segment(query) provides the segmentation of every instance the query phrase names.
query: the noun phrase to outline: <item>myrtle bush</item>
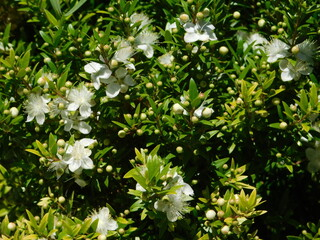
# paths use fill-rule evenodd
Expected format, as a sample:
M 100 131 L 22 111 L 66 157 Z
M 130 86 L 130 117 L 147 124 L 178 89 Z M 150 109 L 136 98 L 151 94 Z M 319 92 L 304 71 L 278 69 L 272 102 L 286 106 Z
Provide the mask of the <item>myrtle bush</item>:
M 202 239 L 282 239 L 320 239 L 320 209 L 318 193 L 320 189 L 320 92 L 320 60 L 319 47 L 320 25 L 320 4 L 314 0 L 259 0 L 114 0 L 110 1 L 78 0 L 3 0 L 0 10 L 0 64 L 0 197 L 0 239 Z

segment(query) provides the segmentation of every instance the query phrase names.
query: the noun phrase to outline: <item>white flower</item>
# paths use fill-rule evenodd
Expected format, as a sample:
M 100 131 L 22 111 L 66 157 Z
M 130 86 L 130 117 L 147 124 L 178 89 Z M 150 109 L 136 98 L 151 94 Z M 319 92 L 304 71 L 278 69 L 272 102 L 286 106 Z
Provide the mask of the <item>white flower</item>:
M 173 177 L 167 184 L 164 188 L 165 190 L 169 190 L 173 187 L 179 186 L 181 187 L 177 189 L 175 194 L 170 194 L 166 195 L 161 199 L 155 202 L 154 204 L 154 208 L 159 211 L 164 212 L 165 212 L 169 221 L 174 222 L 185 213 L 189 212 L 188 207 L 187 201 L 191 200 L 191 196 L 194 194 L 193 190 L 190 186 L 190 185 L 184 182 L 181 176 L 176 173 L 175 173 Z
M 13 45 L 10 43 L 9 42 L 5 48 L 3 42 L 0 42 L 0 50 L 3 51 L 10 51 L 8 50 L 12 49 Z
M 71 103 L 69 104 L 67 109 L 70 111 L 75 111 L 79 108 L 80 115 L 86 118 L 90 116 L 92 112 L 91 108 L 92 104 L 91 103 L 90 104 L 93 93 L 88 90 L 83 84 L 82 86 L 77 88 L 78 89 L 71 89 L 69 93 L 67 98 Z
M 60 161 L 54 160 L 56 161 L 51 161 L 48 169 L 50 171 L 55 171 L 56 173 L 57 179 L 59 179 L 63 174 L 65 170 L 69 170 L 67 169 L 66 169 L 68 165 L 63 161 L 61 159 Z M 61 158 L 61 156 L 58 157 Z
M 320 149 L 318 148 L 307 148 L 306 151 L 306 156 L 309 161 L 308 166 L 308 171 L 312 173 L 318 172 L 320 169 Z
M 153 56 L 154 52 L 152 45 L 155 44 L 156 40 L 160 37 L 155 33 L 150 31 L 141 31 L 143 32 L 139 33 L 135 39 L 135 42 L 137 46 L 137 48 L 143 50 L 143 51 L 147 58 L 151 58 Z
M 84 70 L 88 73 L 91 74 L 91 79 L 93 83 L 94 88 L 97 90 L 100 88 L 100 82 L 110 77 L 112 73 L 112 72 L 108 67 L 107 65 L 98 63 L 96 62 L 90 62 L 84 66 Z
M 290 49 L 290 46 L 278 39 L 274 39 L 264 48 L 266 49 L 266 53 L 268 57 L 267 61 L 270 63 L 272 63 L 276 61 L 280 58 L 284 58 L 290 55 L 289 54 L 288 50 Z
M 98 224 L 96 230 L 96 232 L 102 234 L 107 235 L 109 230 L 116 230 L 118 227 L 118 225 L 116 221 L 112 219 L 111 215 L 110 214 L 110 210 L 106 207 L 102 207 L 98 212 L 94 210 L 94 211 L 91 216 L 92 222 L 98 219 Z
M 72 129 L 78 130 L 79 131 L 83 134 L 86 134 L 90 133 L 91 129 L 92 129 L 90 125 L 83 121 L 81 121 L 87 118 L 80 116 L 76 113 L 75 114 L 67 115 L 62 115 L 65 125 L 64 128 L 65 131 L 69 131 Z
M 158 60 L 160 63 L 161 64 L 165 66 L 167 66 L 171 64 L 172 64 L 173 60 L 174 60 L 174 56 L 170 53 L 167 53 L 163 55 L 158 58 Z
M 315 54 L 316 50 L 316 46 L 315 42 L 311 42 L 311 41 L 307 39 L 308 40 L 303 41 L 302 43 L 298 44 L 299 51 L 296 56 L 299 59 L 303 61 L 307 62 L 311 64 L 313 63 L 313 55 Z
M 68 101 L 60 97 L 56 97 L 58 98 L 54 98 L 48 105 L 50 110 L 50 116 L 54 117 L 58 115 L 61 115 L 62 117 L 67 116 L 68 112 L 67 108 L 68 104 Z
M 124 63 L 128 69 L 132 69 L 135 70 L 135 68 L 133 64 L 128 60 L 134 53 L 134 49 L 133 48 L 127 41 L 121 40 L 118 43 L 118 47 L 112 59 L 116 60 L 116 61 Z
M 170 23 L 169 21 L 166 25 L 165 30 L 170 31 L 168 32 L 172 32 L 173 29 L 177 29 L 177 25 L 176 22 Z
M 297 61 L 295 65 L 294 65 L 287 60 L 286 59 L 280 61 L 279 66 L 282 71 L 281 75 L 281 79 L 284 81 L 298 80 L 300 78 L 301 74 L 304 75 L 309 75 L 312 71 L 312 67 L 309 66 L 306 62 L 298 61 Z
M 134 86 L 135 84 L 131 76 L 127 74 L 127 70 L 125 68 L 121 67 L 115 71 L 115 76 L 112 76 L 105 81 L 103 82 L 107 84 L 106 90 L 106 94 L 109 98 L 113 98 L 117 96 L 120 92 L 125 93 L 128 89 L 129 86 Z
M 39 79 L 37 81 L 39 85 L 43 85 L 44 88 L 49 88 L 49 82 L 52 82 L 54 79 L 54 74 L 52 73 L 43 73 Z
M 45 113 L 47 113 L 49 112 L 49 108 L 47 104 L 50 100 L 51 99 L 33 93 L 29 95 L 27 102 L 25 106 L 26 111 L 28 114 L 26 122 L 28 122 L 32 121 L 35 117 L 38 124 L 41 125 L 44 123 L 45 117 Z
M 244 50 L 246 50 L 248 46 L 252 44 L 252 49 L 255 50 L 259 50 L 257 49 L 263 50 L 263 45 L 267 44 L 268 41 L 263 36 L 258 33 L 251 33 L 246 40 L 243 46 Z
M 212 24 L 204 21 L 197 21 L 196 24 L 189 22 L 183 25 L 184 28 L 186 32 L 184 36 L 184 38 L 185 42 L 189 43 L 199 41 L 197 40 L 204 41 L 209 41 L 217 40 L 217 38 L 214 32 L 213 31 L 215 28 Z
M 68 164 L 68 167 L 71 172 L 74 172 L 78 170 L 86 169 L 90 169 L 94 168 L 93 161 L 89 157 L 91 154 L 91 150 L 87 148 L 85 148 L 94 143 L 95 143 L 95 140 L 87 138 L 84 138 L 79 141 L 75 141 L 74 146 L 68 145 L 66 149 L 66 153 L 64 154 L 63 158 L 66 164 Z
M 132 26 L 138 23 L 139 23 L 138 31 L 139 30 L 143 28 L 147 25 L 151 23 L 151 21 L 148 16 L 142 13 L 135 13 L 130 16 L 130 22 L 131 20 L 130 26 Z

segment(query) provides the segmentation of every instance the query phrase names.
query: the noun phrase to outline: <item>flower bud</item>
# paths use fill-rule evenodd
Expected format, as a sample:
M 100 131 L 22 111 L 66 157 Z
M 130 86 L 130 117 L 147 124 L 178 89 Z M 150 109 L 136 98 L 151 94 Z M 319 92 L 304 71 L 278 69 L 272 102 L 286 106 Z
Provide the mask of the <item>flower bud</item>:
M 223 198 L 219 198 L 217 201 L 217 203 L 219 206 L 223 206 L 225 204 L 225 200 Z
M 221 233 L 225 235 L 227 235 L 228 234 L 230 229 L 229 226 L 226 225 L 221 228 Z
M 213 210 L 208 210 L 206 213 L 206 218 L 209 220 L 213 220 L 215 218 L 216 214 L 217 213 Z
M 258 26 L 261 28 L 265 26 L 266 21 L 264 19 L 260 19 L 258 22 Z
M 175 103 L 172 108 L 174 113 L 177 114 L 182 114 L 184 110 L 184 109 L 179 103 Z
M 14 231 L 16 228 L 16 224 L 12 222 L 8 223 L 7 227 L 10 231 Z
M 233 16 L 235 19 L 239 19 L 241 15 L 240 12 L 236 11 L 233 13 Z
M 183 148 L 180 146 L 179 145 L 176 149 L 176 152 L 180 154 L 181 153 L 183 153 Z
M 120 138 L 124 138 L 126 136 L 126 132 L 124 130 L 120 130 L 118 133 L 118 135 Z
M 11 107 L 13 108 L 9 108 L 11 109 L 9 110 L 12 117 L 14 118 L 18 116 L 19 112 L 19 110 L 15 107 Z
M 229 49 L 225 46 L 221 46 L 219 49 L 219 53 L 222 55 L 226 55 L 229 51 Z
M 294 54 L 298 54 L 300 50 L 298 45 L 296 45 L 292 47 L 291 52 Z
M 112 172 L 113 168 L 111 165 L 107 165 L 106 167 L 106 171 L 109 173 Z
M 288 124 L 285 122 L 281 122 L 280 125 L 280 129 L 285 130 L 287 128 Z
M 188 15 L 184 13 L 185 14 L 181 14 L 180 17 L 179 17 L 182 22 L 186 22 L 189 21 L 189 16 Z
M 202 116 L 205 118 L 210 118 L 213 112 L 214 112 L 212 108 L 206 108 L 208 107 L 204 108 L 203 113 L 202 111 Z
M 63 203 L 64 203 L 66 199 L 62 196 L 61 195 L 58 199 L 58 202 L 62 204 Z

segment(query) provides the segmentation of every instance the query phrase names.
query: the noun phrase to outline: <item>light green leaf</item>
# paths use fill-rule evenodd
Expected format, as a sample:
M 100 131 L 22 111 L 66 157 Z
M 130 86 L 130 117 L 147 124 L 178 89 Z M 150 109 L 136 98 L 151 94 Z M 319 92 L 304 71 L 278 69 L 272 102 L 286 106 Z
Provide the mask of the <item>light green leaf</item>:
M 81 7 L 87 0 L 81 0 L 77 3 L 66 13 L 64 15 L 67 17 L 71 15 Z

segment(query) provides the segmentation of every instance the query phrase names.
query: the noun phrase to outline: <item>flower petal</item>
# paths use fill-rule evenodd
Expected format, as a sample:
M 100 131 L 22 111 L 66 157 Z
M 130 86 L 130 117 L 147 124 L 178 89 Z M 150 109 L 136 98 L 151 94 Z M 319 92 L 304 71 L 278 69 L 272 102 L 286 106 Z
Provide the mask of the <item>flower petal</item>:
M 90 74 L 95 73 L 99 71 L 104 67 L 105 67 L 107 66 L 96 62 L 91 62 L 87 64 L 84 67 L 85 72 L 89 73 Z
M 120 85 L 117 83 L 111 83 L 107 85 L 106 90 L 106 94 L 109 98 L 113 98 L 117 96 L 119 94 L 120 90 Z

